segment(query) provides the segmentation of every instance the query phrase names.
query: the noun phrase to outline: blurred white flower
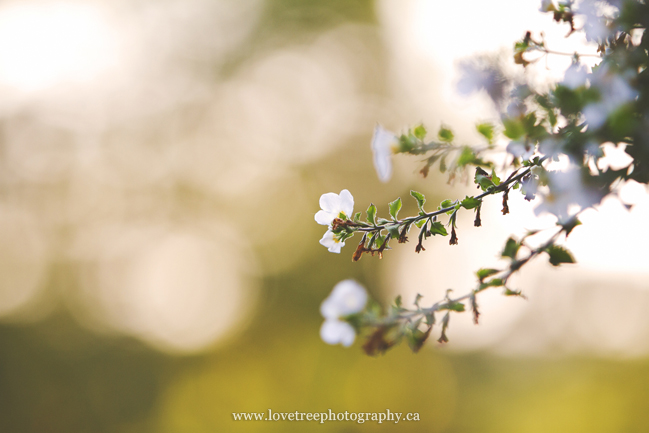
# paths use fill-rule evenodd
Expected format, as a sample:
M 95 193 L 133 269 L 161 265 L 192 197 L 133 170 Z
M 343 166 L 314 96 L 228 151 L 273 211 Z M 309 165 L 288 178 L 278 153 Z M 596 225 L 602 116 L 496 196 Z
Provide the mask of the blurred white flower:
M 491 58 L 486 56 L 482 56 L 461 62 L 458 67 L 460 70 L 460 78 L 457 84 L 457 90 L 461 95 L 468 96 L 481 90 L 485 90 L 496 106 L 500 108 L 505 98 L 506 90 L 510 83 L 510 81 L 503 71 L 498 58 Z
M 561 84 L 569 88 L 574 90 L 578 88 L 586 85 L 587 75 L 588 77 L 588 72 L 584 64 L 577 63 L 573 63 L 566 71 L 563 80 Z
M 560 223 L 565 223 L 576 213 L 576 209 L 583 209 L 599 203 L 601 197 L 596 191 L 589 189 L 583 184 L 580 170 L 575 168 L 564 171 L 560 171 L 546 172 L 549 190 L 542 194 L 543 201 L 534 210 L 536 215 L 546 212 L 555 215 L 558 219 Z M 575 209 L 570 209 L 571 205 L 575 205 Z
M 555 156 L 559 154 L 563 151 L 564 140 L 559 139 L 553 136 L 542 139 L 539 143 L 538 148 L 540 153 L 547 156 Z
M 576 11 L 577 14 L 583 15 L 585 19 L 583 29 L 586 35 L 587 41 L 601 41 L 609 37 L 610 31 L 606 24 L 606 19 L 599 8 L 601 6 L 602 2 L 594 0 L 583 0 L 579 5 Z
M 349 323 L 336 320 L 331 320 L 327 319 L 322 325 L 320 329 L 320 336 L 323 341 L 328 344 L 334 345 L 339 343 L 346 347 L 351 346 L 355 339 L 356 333 L 353 327 Z
M 318 211 L 315 215 L 315 220 L 318 224 L 330 226 L 333 220 L 340 217 L 341 213 L 347 218 L 351 218 L 353 213 L 353 208 L 354 202 L 353 197 L 348 190 L 344 189 L 339 194 L 331 193 L 327 193 L 322 195 L 319 201 L 320 206 L 322 210 Z
M 353 280 L 349 279 L 340 282 L 336 285 L 329 296 L 325 299 L 321 305 L 320 311 L 323 317 L 327 319 L 335 319 L 359 312 L 364 308 L 367 301 L 367 293 L 363 286 Z
M 329 252 L 336 253 L 341 253 L 341 248 L 345 246 L 345 242 L 338 239 L 335 235 L 331 230 L 327 230 L 319 242 L 319 243 L 327 248 Z
M 524 160 L 529 160 L 533 155 L 535 150 L 535 146 L 530 143 L 525 143 L 521 141 L 517 140 L 512 140 L 508 145 L 506 150 L 508 152 L 516 157 L 520 157 Z
M 391 157 L 398 149 L 398 139 L 395 134 L 383 128 L 381 125 L 377 124 L 374 130 L 371 145 L 373 156 L 374 165 L 380 181 L 386 182 L 391 178 L 392 172 L 392 164 Z
M 360 312 L 366 305 L 368 296 L 366 290 L 360 284 L 353 280 L 349 279 L 340 282 L 336 285 L 329 296 L 322 302 L 320 311 L 325 320 L 320 330 L 320 335 L 323 341 L 329 344 L 341 344 L 346 347 L 350 346 L 355 339 L 356 333 L 353 327 L 349 323 L 339 320 L 346 316 Z
M 554 11 L 557 9 L 554 5 L 552 0 L 542 0 L 541 2 L 541 6 L 539 10 L 542 12 L 547 12 Z
M 638 93 L 628 84 L 627 79 L 631 77 L 610 71 L 608 65 L 603 65 L 592 74 L 591 81 L 591 85 L 597 88 L 601 96 L 601 101 L 587 105 L 584 109 L 583 113 L 589 126 L 595 129 L 597 129 L 605 123 L 609 115 L 625 104 L 634 100 Z

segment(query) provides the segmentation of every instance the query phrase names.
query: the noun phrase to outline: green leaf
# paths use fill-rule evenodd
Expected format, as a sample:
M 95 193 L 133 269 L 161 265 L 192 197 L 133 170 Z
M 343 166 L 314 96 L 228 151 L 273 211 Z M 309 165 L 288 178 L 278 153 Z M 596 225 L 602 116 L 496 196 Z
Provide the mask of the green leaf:
M 412 190 L 411 191 L 410 193 L 412 197 L 414 197 L 417 201 L 419 210 L 423 212 L 424 210 L 423 206 L 426 200 L 424 195 L 416 191 Z
M 384 218 L 379 217 L 377 220 L 377 223 L 380 225 L 384 225 L 390 223 L 391 221 Z
M 486 278 L 499 272 L 501 272 L 497 269 L 487 268 L 481 268 L 483 269 L 479 269 L 476 273 L 477 276 L 481 283 L 485 278 Z
M 493 143 L 494 133 L 494 125 L 490 123 L 484 123 L 476 125 L 476 127 L 477 131 L 483 136 L 485 137 L 490 144 Z
M 400 197 L 398 199 L 390 203 L 389 204 L 389 212 L 392 217 L 396 222 L 398 214 L 402 206 L 402 203 Z
M 432 326 L 429 326 L 425 332 L 420 330 L 416 328 L 412 328 L 408 334 L 407 339 L 409 346 L 414 353 L 417 353 L 421 348 L 425 342 L 428 338 L 432 329 Z
M 504 281 L 502 279 L 498 278 L 494 278 L 489 281 L 480 284 L 480 286 L 479 290 L 483 290 L 489 287 L 495 287 L 502 286 L 504 285 Z
M 502 121 L 505 128 L 503 134 L 510 139 L 515 140 L 521 137 L 525 134 L 525 128 L 523 124 L 519 119 L 515 118 L 504 118 Z
M 413 131 L 414 136 L 420 140 L 423 140 L 425 137 L 427 133 L 427 131 L 423 124 L 421 124 L 416 127 L 415 128 Z
M 447 230 L 446 229 L 442 223 L 438 221 L 434 221 L 436 222 L 432 222 L 432 223 L 429 230 L 432 235 L 434 235 L 438 234 L 443 236 L 447 236 L 448 234 Z
M 508 257 L 512 259 L 515 259 L 519 248 L 520 248 L 520 244 L 514 239 L 510 237 L 507 241 L 503 250 L 501 254 L 502 257 Z
M 571 253 L 562 247 L 557 245 L 552 245 L 545 250 L 550 255 L 549 259 L 550 263 L 554 266 L 558 266 L 563 263 L 576 263 Z
M 445 153 L 440 160 L 439 165 L 440 172 L 444 174 L 447 169 L 446 162 L 446 156 L 449 154 Z
M 463 207 L 468 210 L 468 209 L 472 209 L 476 207 L 481 203 L 481 199 L 479 199 L 472 197 L 466 196 L 466 198 L 462 200 L 461 205 Z
M 402 296 L 400 295 L 398 295 L 395 300 L 395 301 L 394 305 L 398 308 L 401 308 L 402 306 Z
M 459 302 L 449 302 L 446 304 L 440 305 L 439 309 L 442 310 L 449 310 L 458 312 L 462 312 L 465 311 L 465 305 Z
M 463 167 L 470 163 L 474 162 L 476 160 L 476 156 L 472 149 L 468 146 L 464 146 L 458 158 L 457 164 L 459 167 Z
M 442 125 L 438 133 L 438 137 L 440 141 L 447 142 L 452 142 L 454 138 L 454 134 L 453 134 L 452 130 Z
M 375 225 L 376 225 L 376 214 L 377 210 L 375 205 L 373 203 L 368 207 L 367 212 L 367 220 L 370 224 Z
M 564 231 L 565 231 L 567 237 L 570 233 L 571 233 L 574 228 L 582 224 L 576 217 L 570 220 L 566 223 L 562 225 Z
M 388 232 L 391 236 L 394 239 L 398 239 L 400 234 L 399 231 L 399 227 L 401 227 L 397 224 L 398 225 L 392 225 L 387 227 Z
M 494 169 L 492 169 L 491 176 L 491 180 L 493 183 L 493 184 L 497 186 L 500 185 L 501 181 L 501 180 L 496 174 Z
M 416 222 L 415 221 L 415 225 L 419 228 L 420 228 L 425 224 L 427 220 L 423 219 L 421 220 L 420 220 Z
M 355 222 L 359 222 L 362 214 L 361 212 L 358 212 L 354 214 L 353 221 Z
M 441 201 L 439 208 L 438 206 L 438 210 L 444 209 L 449 207 L 453 206 L 453 201 L 449 199 L 447 199 L 442 202 Z
M 481 168 L 477 166 L 476 171 L 474 178 L 474 183 L 480 186 L 483 191 L 485 191 L 490 187 L 496 186 L 490 178 L 487 172 Z
M 411 151 L 416 147 L 415 136 L 411 135 L 402 134 L 399 138 L 399 152 L 405 153 L 409 153 Z

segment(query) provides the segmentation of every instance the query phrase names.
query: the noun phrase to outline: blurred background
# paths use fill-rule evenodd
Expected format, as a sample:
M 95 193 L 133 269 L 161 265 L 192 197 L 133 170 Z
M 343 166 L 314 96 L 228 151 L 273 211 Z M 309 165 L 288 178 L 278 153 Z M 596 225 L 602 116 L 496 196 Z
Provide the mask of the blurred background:
M 512 194 L 510 216 L 500 216 L 498 199 L 484 204 L 482 228 L 474 228 L 469 212 L 460 219 L 457 248 L 432 238 L 421 255 L 414 254 L 414 244 L 397 245 L 381 259 L 368 257 L 352 264 L 353 239 L 339 256 L 317 244 L 325 229 L 313 222 L 320 194 L 350 189 L 359 211 L 376 202 L 381 216 L 387 215 L 387 203 L 401 195 L 405 214 L 417 209 L 407 198 L 410 188 L 424 192 L 431 204 L 476 191 L 462 182 L 450 187 L 442 176 L 420 177 L 416 160 L 397 156 L 393 180 L 381 185 L 372 166 L 370 139 L 376 122 L 396 132 L 423 121 L 434 133 L 442 123 L 452 126 L 461 143 L 478 143 L 473 124 L 497 118 L 486 94 L 461 97 L 456 90 L 459 61 L 480 53 L 496 53 L 513 75 L 524 73 L 510 61 L 512 45 L 528 31 L 543 31 L 551 49 L 595 53 L 579 34 L 564 40 L 567 30 L 539 11 L 539 1 L 335 0 L 241 0 L 1 1 L 0 7 L 0 432 L 132 432 L 307 431 L 316 427 L 304 422 L 233 422 L 232 412 L 386 411 L 420 413 L 421 422 L 408 424 L 324 423 L 320 431 L 523 432 L 649 432 L 649 302 L 647 252 L 649 205 L 644 186 L 624 184 L 619 195 L 634 207 L 630 213 L 614 198 L 607 199 L 597 211 L 588 211 L 567 242 L 580 264 L 556 269 L 541 261 L 529 266 L 515 282 L 529 300 L 505 298 L 496 291 L 480 295 L 481 325 L 472 325 L 470 314 L 452 316 L 447 346 L 432 341 L 416 356 L 401 346 L 376 359 L 365 356 L 360 349 L 328 346 L 319 339 L 319 305 L 338 281 L 354 277 L 386 304 L 399 293 L 407 304 L 420 292 L 432 304 L 450 287 L 462 294 L 474 285 L 474 270 L 492 265 L 509 234 L 553 225 L 553 218 L 534 218 L 533 205 Z M 562 78 L 570 57 L 544 59 L 527 68 L 527 79 L 542 87 Z M 625 154 L 609 146 L 610 164 L 620 163 Z

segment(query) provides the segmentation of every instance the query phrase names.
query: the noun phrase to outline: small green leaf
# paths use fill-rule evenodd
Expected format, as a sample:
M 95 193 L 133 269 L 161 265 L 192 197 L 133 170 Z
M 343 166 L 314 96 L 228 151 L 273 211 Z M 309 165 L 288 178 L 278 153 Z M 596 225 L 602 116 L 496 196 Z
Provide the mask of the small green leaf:
M 518 296 L 523 298 L 526 299 L 526 296 L 522 294 L 523 293 L 519 290 L 513 290 L 506 288 L 504 292 L 504 295 L 507 296 Z
M 398 212 L 400 211 L 402 204 L 400 197 L 398 199 L 390 203 L 389 204 L 389 212 L 395 222 L 397 220 Z
M 413 131 L 414 136 L 420 140 L 423 140 L 425 137 L 427 133 L 427 131 L 423 124 L 421 124 L 416 127 L 415 128 Z
M 377 223 L 380 225 L 384 225 L 390 223 L 391 221 L 384 218 L 379 217 L 377 220 Z
M 416 221 L 415 224 L 418 228 L 421 228 L 426 222 L 426 220 L 424 219 L 418 221 Z
M 446 304 L 440 305 L 439 309 L 442 310 L 449 310 L 458 312 L 462 312 L 465 311 L 465 305 L 459 302 L 449 302 Z
M 562 247 L 557 245 L 552 245 L 545 250 L 550 255 L 549 259 L 550 263 L 554 266 L 558 266 L 563 263 L 576 263 L 571 253 Z
M 447 236 L 448 234 L 447 230 L 446 229 L 442 223 L 438 221 L 434 221 L 436 222 L 432 222 L 432 223 L 429 230 L 432 235 L 434 235 L 438 234 L 443 236 Z
M 481 268 L 483 269 L 479 269 L 476 273 L 477 276 L 481 283 L 485 278 L 486 278 L 499 272 L 501 272 L 499 270 L 490 268 Z
M 487 172 L 480 167 L 476 167 L 476 172 L 474 178 L 474 183 L 480 186 L 483 191 L 485 191 L 490 187 L 496 186 L 490 178 Z
M 398 295 L 395 300 L 395 303 L 394 303 L 397 308 L 401 308 L 402 306 L 402 296 L 400 295 Z
M 476 160 L 476 156 L 472 149 L 468 146 L 464 146 L 458 158 L 457 163 L 458 167 L 463 167 L 470 163 L 474 162 Z
M 525 128 L 522 122 L 517 118 L 504 118 L 502 121 L 505 128 L 503 134 L 510 139 L 515 140 L 521 137 L 525 134 Z
M 477 131 L 483 136 L 485 137 L 490 144 L 493 143 L 494 133 L 494 125 L 490 123 L 484 123 L 476 125 L 476 127 Z
M 362 214 L 361 212 L 358 212 L 354 214 L 353 221 L 355 222 L 359 222 Z
M 453 134 L 452 130 L 442 125 L 438 133 L 438 137 L 440 141 L 447 142 L 452 142 L 454 138 L 454 134 Z
M 438 206 L 438 210 L 444 209 L 453 206 L 453 201 L 449 199 L 447 199 L 442 202 L 441 201 L 439 208 Z
M 466 198 L 462 200 L 461 205 L 463 207 L 468 210 L 468 209 L 472 209 L 476 207 L 481 203 L 481 199 L 479 199 L 472 197 L 466 196 Z
M 412 197 L 414 197 L 417 201 L 419 210 L 423 212 L 424 210 L 423 206 L 426 200 L 424 195 L 416 191 L 412 190 L 411 191 L 410 193 Z
M 505 246 L 501 254 L 502 257 L 508 257 L 515 260 L 519 247 L 520 249 L 520 245 L 517 241 L 510 237 L 507 241 Z
M 486 282 L 480 284 L 480 286 L 479 290 L 483 290 L 489 287 L 495 287 L 502 286 L 504 285 L 504 281 L 502 279 L 498 278 L 494 278 Z
M 432 326 L 429 326 L 425 332 L 420 330 L 416 328 L 411 329 L 407 336 L 408 337 L 407 341 L 408 341 L 409 346 L 414 353 L 417 353 L 421 348 L 425 342 L 428 338 L 432 329 Z
M 439 164 L 439 168 L 441 173 L 445 173 L 445 172 L 447 169 L 446 163 L 446 159 L 447 153 L 445 153 L 440 160 Z
M 399 231 L 399 227 L 401 227 L 397 224 L 398 225 L 392 225 L 387 227 L 388 232 L 391 236 L 394 239 L 398 239 L 400 234 Z
M 375 205 L 373 203 L 368 207 L 367 212 L 367 220 L 370 224 L 375 225 L 376 225 L 376 214 L 377 210 Z
M 574 228 L 582 224 L 576 217 L 570 220 L 566 223 L 562 225 L 564 231 L 565 231 L 567 237 L 570 233 L 571 233 Z
M 493 183 L 493 184 L 497 186 L 500 185 L 501 181 L 501 180 L 497 175 L 495 172 L 496 171 L 492 168 L 491 176 L 491 180 Z
M 416 137 L 410 134 L 406 135 L 407 134 L 402 134 L 399 138 L 399 152 L 402 153 L 408 153 L 413 150 L 416 146 Z

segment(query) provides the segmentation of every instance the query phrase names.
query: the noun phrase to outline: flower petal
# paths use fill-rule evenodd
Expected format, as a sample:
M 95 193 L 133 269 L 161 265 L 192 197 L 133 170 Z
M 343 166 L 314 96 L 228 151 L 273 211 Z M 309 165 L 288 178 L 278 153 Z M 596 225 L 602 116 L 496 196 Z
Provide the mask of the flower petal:
M 344 212 L 350 220 L 353 216 L 354 199 L 350 192 L 346 188 L 340 192 L 339 196 L 340 200 L 340 211 Z
M 323 341 L 328 344 L 336 344 L 340 343 L 347 347 L 351 345 L 355 339 L 356 334 L 354 328 L 348 323 L 337 320 L 325 320 L 320 329 L 320 336 Z
M 348 279 L 340 282 L 335 286 L 327 300 L 330 300 L 335 303 L 338 316 L 341 317 L 356 313 L 362 310 L 366 305 L 368 296 L 364 287 L 354 280 Z
M 322 245 L 328 248 L 328 251 L 335 253 L 340 253 L 341 248 L 346 244 L 335 239 L 334 234 L 331 230 L 327 230 L 319 242 Z
M 339 212 L 340 208 L 340 198 L 338 194 L 332 193 L 326 193 L 321 196 L 319 202 L 321 209 L 328 212 L 335 213 Z
M 325 225 L 327 226 L 331 224 L 333 220 L 333 219 L 337 216 L 332 213 L 326 211 L 320 210 L 315 215 L 315 220 L 318 224 Z
M 373 153 L 373 160 L 376 171 L 379 178 L 382 182 L 386 182 L 391 178 L 392 172 L 392 163 L 391 159 L 392 151 L 392 147 L 397 144 L 397 140 L 396 135 L 386 130 L 380 125 L 377 124 L 374 130 L 371 145 Z

